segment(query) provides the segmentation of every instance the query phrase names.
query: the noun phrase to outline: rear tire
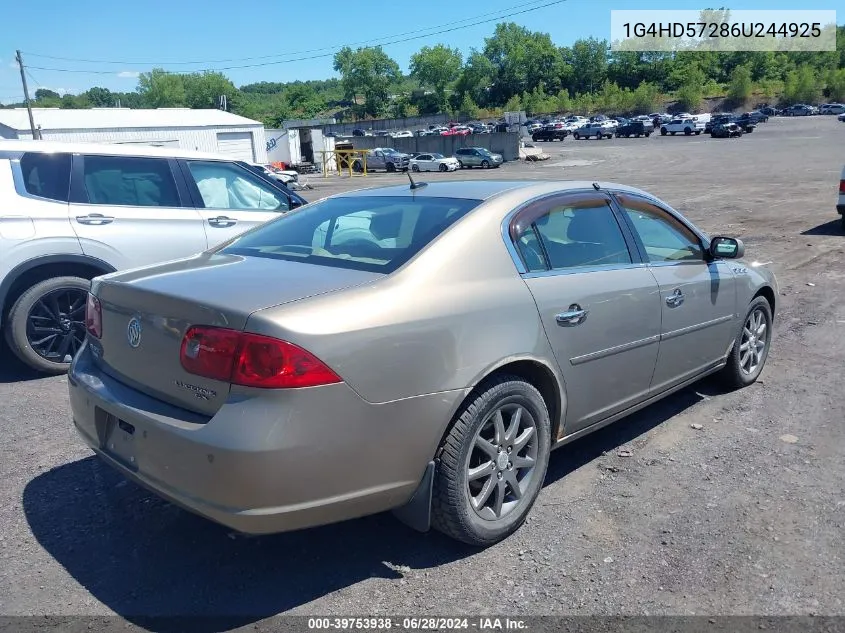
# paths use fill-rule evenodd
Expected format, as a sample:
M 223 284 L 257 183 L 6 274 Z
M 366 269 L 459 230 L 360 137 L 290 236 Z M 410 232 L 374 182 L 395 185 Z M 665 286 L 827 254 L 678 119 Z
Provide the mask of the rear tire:
M 438 450 L 432 501 L 432 524 L 435 529 L 462 542 L 479 547 L 492 545 L 506 538 L 521 526 L 536 500 L 545 478 L 551 442 L 551 426 L 548 411 L 542 396 L 533 386 L 514 376 L 503 376 L 479 385 L 473 399 L 464 404 Z M 502 421 L 497 431 L 496 416 Z M 514 494 L 515 485 L 520 494 Z
M 8 315 L 5 330 L 6 341 L 12 352 L 26 365 L 40 372 L 48 374 L 58 374 L 67 373 L 71 361 L 51 360 L 33 349 L 36 340 L 42 340 L 45 332 L 40 335 L 33 330 L 34 322 L 41 322 L 45 326 L 53 327 L 52 323 L 48 324 L 45 318 L 34 314 L 40 301 L 49 295 L 53 296 L 64 291 L 71 295 L 78 294 L 83 306 L 73 314 L 69 314 L 64 301 L 59 300 L 60 319 L 67 325 L 67 334 L 75 334 L 79 339 L 78 344 L 71 341 L 62 358 L 72 357 L 78 349 L 85 337 L 84 316 L 85 303 L 90 286 L 90 281 L 82 278 L 69 276 L 48 279 L 34 285 L 21 295 L 14 303 Z M 53 338 L 57 348 L 53 353 L 61 353 L 64 333 Z M 37 320 L 31 319 L 32 314 Z M 55 306 L 50 309 L 55 311 Z
M 661 128 L 661 130 L 660 132 L 662 136 L 666 136 L 668 132 L 666 128 Z
M 739 325 L 734 345 L 728 357 L 727 364 L 721 373 L 721 377 L 726 386 L 733 389 L 743 388 L 755 382 L 761 373 L 767 359 L 772 337 L 772 316 L 771 307 L 765 297 L 757 297 L 750 304 L 741 324 Z
M 576 140 L 580 140 L 580 134 L 576 132 L 576 133 L 573 134 L 573 138 Z
M 413 164 L 412 167 L 412 171 L 415 172 L 419 172 L 420 170 L 419 166 L 417 164 Z

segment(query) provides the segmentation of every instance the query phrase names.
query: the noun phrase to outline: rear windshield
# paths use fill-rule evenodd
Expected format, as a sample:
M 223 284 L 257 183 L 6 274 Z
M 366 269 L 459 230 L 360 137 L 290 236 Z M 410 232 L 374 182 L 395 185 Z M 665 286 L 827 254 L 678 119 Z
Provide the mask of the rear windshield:
M 391 196 L 356 196 L 332 198 L 310 204 L 246 233 L 223 245 L 217 252 L 231 254 L 278 259 L 375 272 L 390 273 L 409 260 L 452 224 L 480 204 L 482 200 L 433 197 Z

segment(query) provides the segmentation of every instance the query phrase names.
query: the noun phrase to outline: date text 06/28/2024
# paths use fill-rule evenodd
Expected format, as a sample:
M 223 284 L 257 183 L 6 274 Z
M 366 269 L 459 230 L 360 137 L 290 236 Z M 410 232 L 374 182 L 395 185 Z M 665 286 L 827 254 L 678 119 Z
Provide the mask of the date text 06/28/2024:
M 410 631 L 473 630 L 482 632 L 493 631 L 527 631 L 527 624 L 523 619 L 515 618 L 486 617 L 308 617 L 308 630 L 363 631 L 383 631 L 387 630 Z

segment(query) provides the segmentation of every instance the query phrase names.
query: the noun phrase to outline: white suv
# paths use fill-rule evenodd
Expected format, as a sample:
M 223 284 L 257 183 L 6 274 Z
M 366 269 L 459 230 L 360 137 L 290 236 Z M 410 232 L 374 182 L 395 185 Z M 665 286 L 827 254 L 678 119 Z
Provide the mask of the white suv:
M 0 323 L 9 347 L 25 364 L 44 373 L 64 373 L 85 336 L 84 318 L 89 282 L 93 277 L 124 269 L 191 256 L 227 240 L 248 229 L 304 204 L 305 200 L 275 181 L 252 171 L 246 163 L 215 155 L 169 148 L 38 141 L 0 140 Z

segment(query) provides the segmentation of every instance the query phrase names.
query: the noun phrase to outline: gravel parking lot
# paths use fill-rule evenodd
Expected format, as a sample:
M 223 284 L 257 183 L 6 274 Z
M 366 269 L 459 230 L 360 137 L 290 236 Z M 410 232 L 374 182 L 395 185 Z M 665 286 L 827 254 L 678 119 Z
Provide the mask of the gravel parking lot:
M 760 381 L 746 390 L 726 394 L 708 380 L 552 454 L 546 485 L 526 525 L 507 541 L 478 553 L 433 532 L 419 536 L 386 515 L 272 537 L 244 538 L 171 506 L 129 483 L 94 458 L 75 436 L 69 417 L 65 378 L 35 378 L 3 351 L 0 360 L 0 615 L 118 614 L 133 622 L 141 615 L 230 614 L 246 625 L 276 614 L 740 614 L 845 614 L 845 401 L 841 396 L 845 335 L 845 238 L 835 211 L 836 186 L 843 161 L 845 124 L 822 117 L 772 120 L 740 139 L 712 139 L 708 136 L 573 141 L 540 144 L 553 158 L 536 164 L 508 163 L 499 170 L 421 174 L 421 180 L 476 178 L 602 179 L 643 187 L 669 202 L 706 230 L 740 236 L 746 243 L 747 260 L 770 263 L 781 283 L 773 348 Z M 315 190 L 302 192 L 309 200 L 350 188 L 407 182 L 403 174 L 348 179 L 311 177 Z

